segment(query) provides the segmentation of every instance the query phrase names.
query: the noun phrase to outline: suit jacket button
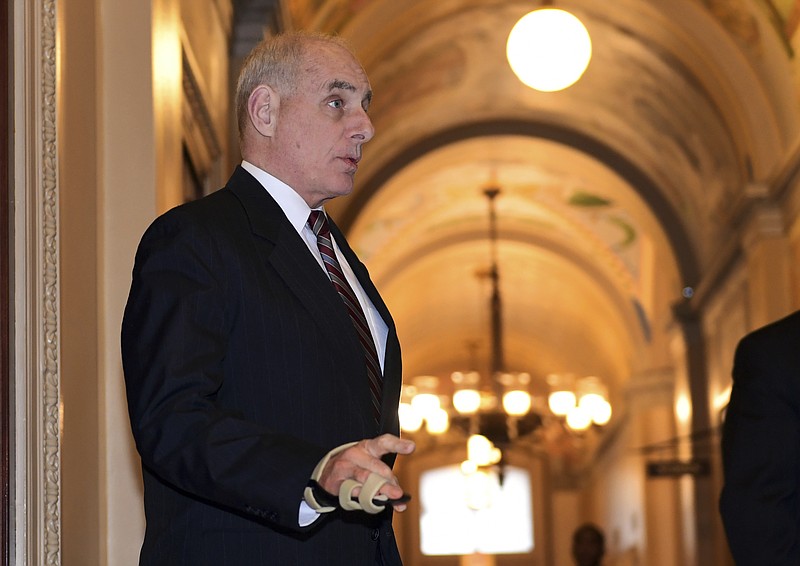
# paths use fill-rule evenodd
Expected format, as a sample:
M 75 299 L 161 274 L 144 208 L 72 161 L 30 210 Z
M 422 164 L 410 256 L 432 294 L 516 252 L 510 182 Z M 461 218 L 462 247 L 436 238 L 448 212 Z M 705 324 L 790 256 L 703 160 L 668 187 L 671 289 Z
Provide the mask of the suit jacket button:
M 371 538 L 373 541 L 377 541 L 379 539 L 380 533 L 378 528 L 374 528 L 371 532 Z

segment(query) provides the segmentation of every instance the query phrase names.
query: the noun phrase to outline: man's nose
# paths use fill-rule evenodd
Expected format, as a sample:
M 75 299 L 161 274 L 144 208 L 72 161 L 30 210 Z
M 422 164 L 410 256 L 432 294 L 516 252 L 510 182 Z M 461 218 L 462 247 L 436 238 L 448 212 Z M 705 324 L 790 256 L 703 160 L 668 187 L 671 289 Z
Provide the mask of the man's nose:
M 361 140 L 361 143 L 365 143 L 371 140 L 375 133 L 374 127 L 368 114 L 362 110 L 358 115 L 356 124 L 354 128 L 354 132 L 353 136 Z

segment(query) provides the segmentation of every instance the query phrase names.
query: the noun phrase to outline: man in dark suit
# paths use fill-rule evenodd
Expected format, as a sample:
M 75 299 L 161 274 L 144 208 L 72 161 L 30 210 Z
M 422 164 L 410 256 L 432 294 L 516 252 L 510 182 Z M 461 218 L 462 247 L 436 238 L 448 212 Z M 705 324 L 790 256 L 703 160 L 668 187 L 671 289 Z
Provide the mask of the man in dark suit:
M 742 339 L 735 353 L 733 373 L 733 387 L 723 426 L 722 452 L 725 481 L 720 500 L 720 509 L 731 552 L 738 566 L 797 566 L 800 562 L 800 311 L 751 333 Z
M 317 238 L 317 228 L 328 234 L 323 202 L 351 192 L 362 149 L 374 133 L 367 111 L 372 92 L 363 69 L 343 43 L 331 37 L 294 33 L 262 41 L 244 63 L 235 95 L 243 161 L 222 190 L 165 213 L 148 228 L 138 248 L 122 330 L 122 353 L 132 430 L 143 463 L 146 533 L 140 559 L 142 565 L 186 566 L 397 565 L 401 563 L 391 524 L 392 510 L 404 511 L 403 492 L 391 470 L 395 453 L 410 454 L 415 445 L 400 438 L 397 414 L 401 376 L 400 348 L 392 318 L 361 263 L 332 221 L 325 249 Z M 313 209 L 322 215 L 314 227 L 306 222 Z M 348 289 L 338 293 L 331 280 Z M 356 330 L 355 316 L 364 324 Z

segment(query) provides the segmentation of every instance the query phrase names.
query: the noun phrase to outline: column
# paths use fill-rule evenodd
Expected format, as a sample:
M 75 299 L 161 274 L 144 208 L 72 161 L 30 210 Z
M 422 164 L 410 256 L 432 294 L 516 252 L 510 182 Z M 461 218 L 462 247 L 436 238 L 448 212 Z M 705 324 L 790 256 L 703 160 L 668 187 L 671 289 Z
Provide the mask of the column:
M 792 255 L 788 237 L 786 232 L 784 214 L 780 206 L 775 203 L 763 202 L 755 205 L 742 234 L 742 242 L 746 260 L 747 272 L 749 323 L 750 328 L 757 328 L 782 317 L 794 310 L 792 282 Z
M 642 484 L 641 516 L 637 519 L 629 510 L 628 527 L 633 535 L 639 534 L 640 542 L 640 563 L 667 566 L 690 566 L 682 561 L 680 550 L 682 540 L 680 528 L 680 516 L 677 479 L 670 477 L 648 478 L 646 467 L 648 462 L 677 458 L 676 434 L 674 412 L 674 398 L 675 378 L 673 368 L 653 368 L 632 376 L 626 388 L 627 403 L 630 419 L 626 426 L 630 429 L 629 452 L 636 453 L 635 461 Z

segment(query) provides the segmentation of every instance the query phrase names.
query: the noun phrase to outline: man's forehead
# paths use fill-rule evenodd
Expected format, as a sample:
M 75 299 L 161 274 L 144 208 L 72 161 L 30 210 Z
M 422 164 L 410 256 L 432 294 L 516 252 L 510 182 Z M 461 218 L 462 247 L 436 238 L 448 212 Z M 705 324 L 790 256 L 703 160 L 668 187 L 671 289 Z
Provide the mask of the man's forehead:
M 351 87 L 357 89 L 369 89 L 369 83 L 365 71 L 352 53 L 343 47 L 333 44 L 321 44 L 318 48 L 307 53 L 310 64 L 307 71 L 311 74 L 323 79 L 322 84 L 323 88 L 327 90 L 333 87 L 347 90 Z

